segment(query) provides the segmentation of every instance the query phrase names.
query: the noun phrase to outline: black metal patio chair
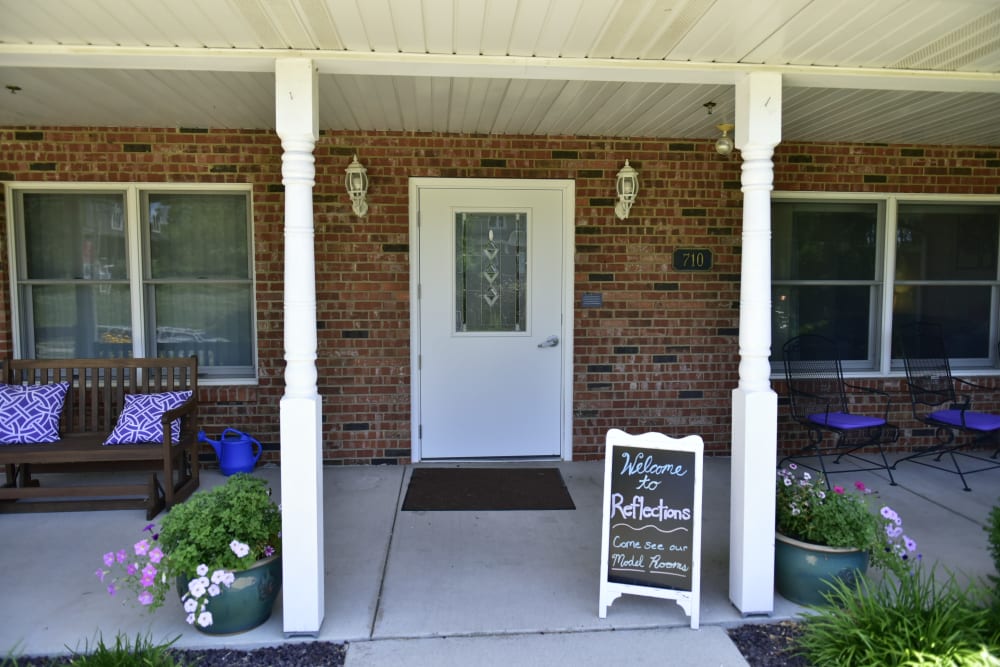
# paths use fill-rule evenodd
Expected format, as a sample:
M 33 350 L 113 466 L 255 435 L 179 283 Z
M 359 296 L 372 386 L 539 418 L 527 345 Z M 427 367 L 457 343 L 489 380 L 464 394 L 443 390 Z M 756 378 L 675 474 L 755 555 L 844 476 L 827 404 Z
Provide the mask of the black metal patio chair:
M 971 411 L 972 397 L 968 394 L 960 394 L 957 390 L 996 393 L 996 389 L 953 377 L 940 324 L 926 322 L 917 322 L 902 326 L 897 332 L 896 341 L 903 356 L 913 415 L 916 420 L 935 429 L 936 444 L 921 448 L 896 462 L 910 461 L 958 475 L 965 491 L 971 491 L 964 476 L 1000 467 L 1000 460 L 997 460 L 996 437 L 1000 431 L 1000 414 Z M 961 450 L 976 447 L 992 441 L 994 448 L 993 455 L 987 456 Z M 960 460 L 969 461 L 972 467 L 961 467 Z M 949 463 L 942 461 L 946 456 Z
M 787 341 L 782 348 L 791 416 L 807 430 L 808 442 L 798 453 L 782 458 L 779 467 L 789 460 L 794 460 L 800 465 L 823 474 L 829 487 L 829 474 L 881 470 L 887 473 L 891 485 L 896 485 L 882 446 L 898 439 L 898 428 L 887 421 L 891 402 L 888 393 L 844 382 L 841 359 L 837 343 L 821 335 L 803 334 Z M 833 456 L 833 464 L 840 464 L 845 457 L 853 462 L 851 466 L 831 470 L 825 460 Z M 800 460 L 816 458 L 816 465 Z M 865 447 L 873 452 L 860 453 Z M 848 391 L 854 400 L 849 401 Z

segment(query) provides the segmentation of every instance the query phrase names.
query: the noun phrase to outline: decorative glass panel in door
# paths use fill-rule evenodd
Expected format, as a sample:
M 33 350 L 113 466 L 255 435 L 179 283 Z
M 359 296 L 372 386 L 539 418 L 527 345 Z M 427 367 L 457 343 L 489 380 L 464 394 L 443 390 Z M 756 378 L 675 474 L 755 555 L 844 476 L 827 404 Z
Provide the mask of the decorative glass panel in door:
M 526 213 L 506 213 L 460 212 L 455 215 L 455 281 L 455 332 L 522 332 L 526 330 L 527 233 L 526 226 Z

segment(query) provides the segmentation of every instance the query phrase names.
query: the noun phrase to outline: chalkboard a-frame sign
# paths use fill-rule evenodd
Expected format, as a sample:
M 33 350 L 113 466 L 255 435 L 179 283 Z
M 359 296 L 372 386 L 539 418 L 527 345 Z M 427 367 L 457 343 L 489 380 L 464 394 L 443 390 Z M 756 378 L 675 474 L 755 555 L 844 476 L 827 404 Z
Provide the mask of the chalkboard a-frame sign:
M 699 622 L 702 503 L 703 442 L 701 436 L 693 435 L 677 439 L 658 433 L 631 435 L 613 428 L 606 437 L 599 618 L 605 618 L 609 606 L 624 593 L 675 600 L 690 618 L 691 629 L 698 629 Z

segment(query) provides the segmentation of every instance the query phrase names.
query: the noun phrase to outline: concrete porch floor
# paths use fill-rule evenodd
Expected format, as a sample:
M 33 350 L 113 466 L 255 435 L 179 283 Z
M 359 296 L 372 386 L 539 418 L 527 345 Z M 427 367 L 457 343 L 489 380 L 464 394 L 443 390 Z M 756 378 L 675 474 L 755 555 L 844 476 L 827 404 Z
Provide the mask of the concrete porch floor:
M 324 471 L 326 566 L 325 618 L 317 640 L 349 643 L 348 666 L 403 664 L 595 664 L 612 660 L 634 664 L 661 664 L 665 655 L 673 656 L 672 664 L 746 665 L 723 630 L 745 622 L 770 622 L 793 617 L 802 609 L 776 595 L 773 615 L 744 618 L 728 599 L 729 459 L 706 457 L 704 469 L 701 629 L 693 632 L 683 611 L 675 602 L 623 595 L 609 608 L 606 620 L 597 617 L 603 462 L 546 462 L 536 464 L 559 467 L 575 503 L 576 511 L 502 512 L 399 512 L 411 467 L 327 467 Z M 143 634 L 158 642 L 175 638 L 177 648 L 252 648 L 315 638 L 284 638 L 281 608 L 295 601 L 280 599 L 269 622 L 242 635 L 215 637 L 200 634 L 185 624 L 179 602 L 172 600 L 153 615 L 109 597 L 94 575 L 104 552 L 133 544 L 146 522 L 140 510 L 3 515 L 4 547 L 0 570 L 0 652 L 4 655 L 58 654 L 92 645 L 96 638 Z M 903 517 L 905 531 L 917 541 L 924 558 L 970 577 L 984 577 L 993 572 L 983 525 L 1000 492 L 1000 469 L 969 476 L 971 492 L 963 492 L 958 477 L 904 461 L 896 472 L 896 488 L 880 473 L 834 475 L 834 483 L 865 482 Z M 278 467 L 257 468 L 280 496 Z M 225 480 L 216 470 L 206 470 L 202 489 Z

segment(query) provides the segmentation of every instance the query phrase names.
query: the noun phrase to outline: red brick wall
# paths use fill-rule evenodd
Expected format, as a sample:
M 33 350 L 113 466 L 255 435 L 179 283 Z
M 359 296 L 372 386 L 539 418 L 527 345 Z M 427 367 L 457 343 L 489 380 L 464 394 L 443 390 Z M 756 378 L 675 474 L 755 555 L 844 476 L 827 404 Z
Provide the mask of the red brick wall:
M 401 462 L 409 458 L 409 177 L 545 178 L 572 179 L 576 182 L 576 304 L 586 291 L 604 294 L 603 308 L 575 310 L 574 457 L 599 456 L 607 428 L 703 435 L 708 453 L 729 453 L 730 391 L 736 385 L 741 214 L 740 161 L 717 156 L 710 141 L 556 137 L 324 132 L 316 146 L 315 228 L 320 392 L 324 398 L 324 450 L 326 460 L 344 463 Z M 202 392 L 204 425 L 211 435 L 233 425 L 271 446 L 278 442 L 278 402 L 282 393 L 282 195 L 279 141 L 271 132 L 180 129 L 62 128 L 0 128 L 0 181 L 253 183 L 260 384 L 253 387 L 206 387 Z M 781 190 L 1000 193 L 1000 162 L 997 149 L 831 144 L 795 144 L 779 147 L 775 159 L 775 188 Z M 368 170 L 370 211 L 365 219 L 353 216 L 343 185 L 343 171 L 356 151 Z M 640 171 L 640 194 L 628 220 L 620 222 L 613 213 L 614 177 L 626 158 Z M 715 256 L 711 272 L 682 272 L 672 269 L 672 250 L 681 247 L 709 247 Z M 9 294 L 0 289 L 0 355 L 12 352 Z M 0 256 L 0 280 L 8 285 L 7 256 Z M 799 435 L 783 426 L 781 439 L 793 441 Z M 897 379 L 873 383 L 900 388 Z

